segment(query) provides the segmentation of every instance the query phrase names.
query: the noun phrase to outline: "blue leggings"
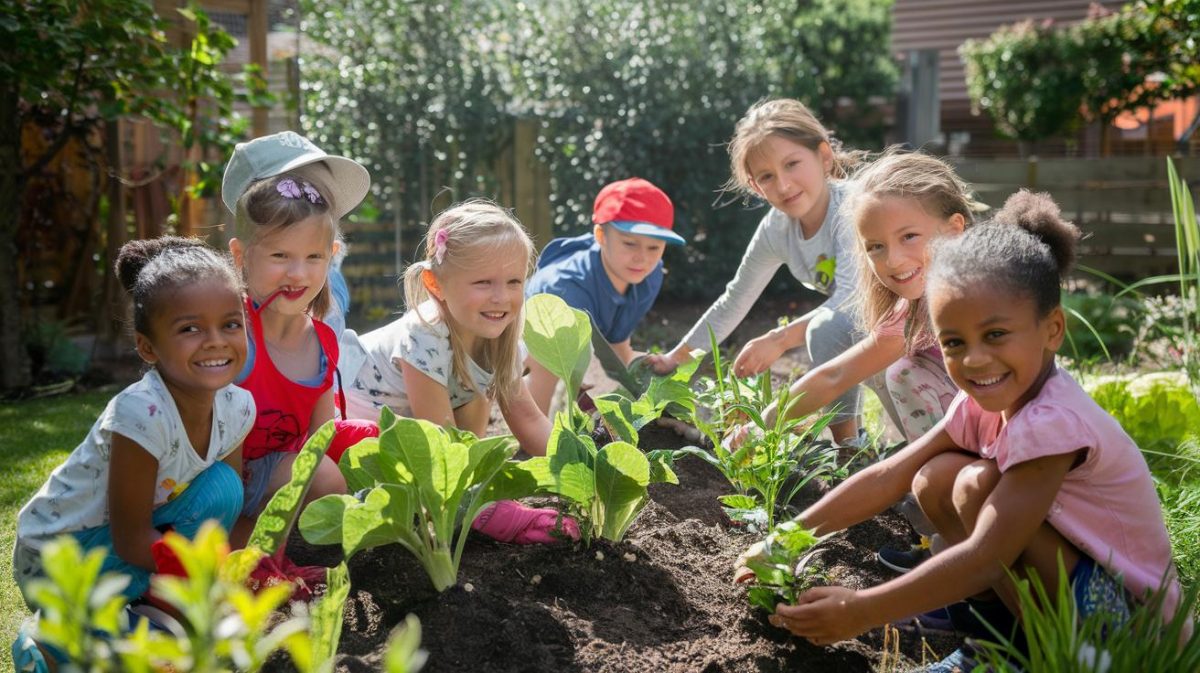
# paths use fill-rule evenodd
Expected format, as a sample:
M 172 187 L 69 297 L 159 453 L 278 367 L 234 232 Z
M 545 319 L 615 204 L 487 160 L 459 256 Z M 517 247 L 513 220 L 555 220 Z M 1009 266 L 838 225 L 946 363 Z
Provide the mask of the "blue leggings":
M 242 506 L 243 488 L 240 476 L 228 464 L 218 461 L 197 476 L 182 493 L 153 512 L 152 523 L 155 528 L 170 526 L 178 533 L 192 540 L 203 523 L 210 519 L 216 519 L 227 531 L 231 529 Z M 102 564 L 101 572 L 116 572 L 129 576 L 132 580 L 123 592 L 130 600 L 139 597 L 149 589 L 150 571 L 127 562 L 114 552 L 111 526 L 107 525 L 73 533 L 85 550 L 103 547 L 110 551 Z

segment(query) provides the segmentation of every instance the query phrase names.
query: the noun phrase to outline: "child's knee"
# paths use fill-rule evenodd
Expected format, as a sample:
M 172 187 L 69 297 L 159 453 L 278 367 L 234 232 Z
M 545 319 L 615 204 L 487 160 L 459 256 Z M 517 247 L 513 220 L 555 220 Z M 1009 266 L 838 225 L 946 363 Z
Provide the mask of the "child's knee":
M 932 508 L 943 509 L 952 502 L 952 495 L 955 482 L 962 467 L 962 460 L 956 460 L 956 456 L 943 455 L 935 457 L 922 466 L 914 476 L 912 484 L 912 492 L 924 510 L 928 511 Z
M 325 495 L 346 493 L 347 487 L 345 480 L 337 466 L 327 457 L 323 457 L 317 468 L 304 502 L 310 502 Z
M 977 460 L 962 468 L 958 473 L 953 483 L 953 502 L 956 510 L 960 511 L 977 509 L 979 505 L 988 497 L 1000 479 L 1000 472 L 994 461 L 988 460 Z
M 206 499 L 208 518 L 213 518 L 218 520 L 226 531 L 231 529 L 244 504 L 244 487 L 240 476 L 230 465 L 218 461 L 204 472 L 207 476 L 206 491 L 209 495 Z
M 807 349 L 811 358 L 816 365 L 830 360 L 843 352 L 856 342 L 861 335 L 855 327 L 853 321 L 847 314 L 822 307 L 816 311 L 806 328 Z

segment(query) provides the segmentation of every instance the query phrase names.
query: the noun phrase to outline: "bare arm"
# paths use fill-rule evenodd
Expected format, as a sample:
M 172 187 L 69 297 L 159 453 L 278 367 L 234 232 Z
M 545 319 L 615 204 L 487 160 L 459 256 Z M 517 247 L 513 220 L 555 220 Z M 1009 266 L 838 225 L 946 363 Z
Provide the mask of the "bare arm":
M 926 434 L 886 460 L 874 464 L 855 474 L 800 514 L 798 519 L 804 526 L 814 529 L 818 535 L 842 530 L 865 520 L 887 509 L 910 491 L 913 480 L 919 469 L 938 454 L 958 448 L 945 430 L 944 421 L 939 423 Z
M 1046 518 L 1065 477 L 1076 457 L 1076 452 L 1031 460 L 1014 466 L 1004 473 L 981 509 L 974 529 L 966 541 L 947 549 L 912 571 L 894 580 L 860 592 L 866 609 L 880 623 L 932 609 L 980 592 L 999 583 L 1005 576 L 1005 569 L 1012 566 Z M 905 612 L 910 606 L 916 609 Z
M 936 555 L 910 572 L 888 582 L 857 592 L 841 587 L 822 587 L 804 592 L 795 606 L 781 606 L 772 621 L 820 645 L 852 637 L 872 627 L 944 605 L 998 585 L 1005 576 L 1005 572 L 1028 546 L 1043 523 L 1067 473 L 1077 456 L 1077 452 L 1031 460 L 1013 467 L 1003 474 L 983 504 L 969 538 Z
M 818 411 L 838 398 L 841 394 L 897 361 L 905 352 L 904 338 L 900 336 L 880 336 L 872 334 L 831 360 L 811 370 L 791 385 L 790 400 L 786 413 L 786 418 L 797 418 Z M 773 403 L 765 410 L 764 419 L 773 423 L 778 411 Z
M 402 359 L 400 366 L 412 412 L 413 418 L 426 420 L 443 427 L 455 425 L 455 418 L 450 403 L 448 390 L 445 386 Z
M 490 419 L 491 401 L 486 395 L 477 395 L 473 400 L 453 411 L 456 427 L 470 431 L 478 437 L 482 437 L 486 435 L 488 423 Z
M 624 364 L 628 365 L 634 358 L 638 354 L 632 349 L 629 338 L 621 342 L 610 344 L 612 349 Z
M 151 552 L 151 545 L 162 537 L 152 524 L 153 504 L 157 477 L 158 461 L 140 445 L 124 435 L 113 433 L 108 491 L 108 501 L 113 547 L 116 554 L 126 562 L 153 572 L 156 568 Z
M 322 394 L 318 399 L 314 407 L 310 419 L 309 436 L 318 429 L 326 422 L 335 418 L 335 412 L 334 395 L 332 387 Z
M 543 414 L 547 414 L 549 410 L 557 384 L 559 379 L 531 356 L 525 360 L 530 372 L 525 378 L 525 382 L 534 401 Z
M 243 460 L 243 445 L 239 444 L 236 449 L 229 453 L 222 460 L 225 464 L 231 467 L 239 476 L 242 474 Z
M 548 418 L 537 406 L 525 385 L 521 383 L 517 392 L 507 400 L 500 400 L 501 412 L 509 428 L 518 441 L 522 450 L 531 455 L 538 456 L 545 455 L 547 445 L 551 430 L 551 424 Z

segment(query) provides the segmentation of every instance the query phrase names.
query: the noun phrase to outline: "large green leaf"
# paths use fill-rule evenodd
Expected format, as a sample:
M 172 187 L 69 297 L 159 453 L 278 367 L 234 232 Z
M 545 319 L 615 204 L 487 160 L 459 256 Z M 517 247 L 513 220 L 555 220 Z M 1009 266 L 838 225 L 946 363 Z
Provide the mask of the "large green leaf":
M 332 420 L 326 422 L 312 434 L 293 460 L 291 480 L 276 491 L 260 515 L 248 541 L 248 546 L 253 546 L 271 555 L 284 542 L 295 520 L 319 464 L 326 452 L 335 432 L 335 426 Z
M 531 355 L 548 370 L 564 382 L 571 397 L 580 387 L 591 357 L 590 339 L 591 331 L 590 319 L 586 313 L 570 307 L 559 297 L 547 294 L 538 294 L 526 301 L 524 340 Z
M 338 466 L 347 484 L 347 492 L 354 493 L 362 489 L 373 487 L 376 483 L 389 482 L 380 464 L 381 448 L 379 438 L 366 438 L 348 449 L 341 457 Z M 389 471 L 394 474 L 394 470 Z
M 343 538 L 343 525 L 345 510 L 360 503 L 355 497 L 343 494 L 334 494 L 325 496 L 309 504 L 301 514 L 298 524 L 302 535 L 307 542 L 320 545 L 341 543 Z
M 563 466 L 574 463 L 582 463 L 590 467 L 594 462 L 595 447 L 590 437 L 584 437 L 563 426 L 562 415 L 556 421 L 552 429 L 547 445 L 547 456 L 551 471 L 556 472 L 561 470 Z
M 479 495 L 478 502 L 482 503 L 493 502 L 501 500 L 515 500 L 532 495 L 539 490 L 539 483 L 533 472 L 522 467 L 530 461 L 525 461 L 520 463 L 506 462 L 490 481 Z M 548 469 L 546 469 L 547 483 L 552 484 Z M 543 464 L 546 460 L 542 457 Z
M 673 463 L 676 454 L 674 450 L 660 449 L 647 452 L 646 456 L 650 466 L 650 483 L 666 483 L 678 485 L 678 478 L 673 469 Z
M 601 536 L 614 541 L 620 541 L 625 532 L 645 503 L 650 475 L 649 463 L 645 455 L 634 446 L 624 442 L 613 442 L 597 452 L 595 476 L 596 496 L 600 502 L 603 520 L 601 528 Z
M 556 473 L 554 492 L 562 497 L 584 506 L 590 505 L 595 497 L 596 477 L 592 469 L 581 463 L 574 463 L 565 466 Z
M 348 507 L 345 512 L 343 522 L 343 547 L 346 558 L 366 549 L 399 541 L 411 547 L 418 541 L 412 531 L 418 508 L 414 487 L 389 484 L 384 484 L 369 492 L 365 501 Z
M 636 445 L 638 441 L 638 435 L 633 419 L 638 415 L 634 408 L 634 403 L 624 396 L 617 394 L 607 394 L 599 397 L 594 400 L 596 407 L 600 414 L 602 422 L 612 435 L 616 439 Z
M 401 464 L 412 474 L 413 481 L 419 489 L 423 505 L 432 512 L 438 512 L 456 505 L 461 492 L 461 478 L 468 465 L 469 458 L 467 448 L 461 444 L 451 444 L 442 428 L 427 421 L 404 418 L 398 418 L 394 426 L 386 435 L 395 439 L 399 446 Z

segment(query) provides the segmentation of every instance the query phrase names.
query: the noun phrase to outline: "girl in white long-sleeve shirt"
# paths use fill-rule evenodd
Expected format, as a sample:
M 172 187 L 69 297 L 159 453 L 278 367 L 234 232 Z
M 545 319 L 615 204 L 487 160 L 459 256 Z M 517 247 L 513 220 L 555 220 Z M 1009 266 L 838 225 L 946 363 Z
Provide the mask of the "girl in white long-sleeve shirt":
M 786 265 L 793 276 L 807 288 L 829 296 L 820 306 L 788 324 L 747 342 L 734 362 L 734 372 L 741 377 L 765 371 L 784 351 L 806 345 L 815 366 L 833 359 L 861 338 L 849 313 L 849 297 L 858 283 L 852 255 L 854 233 L 839 210 L 848 187 L 842 179 L 849 156 L 838 152 L 829 133 L 802 103 L 788 98 L 756 103 L 738 123 L 729 146 L 732 175 L 728 187 L 765 199 L 771 207 L 758 226 L 735 275 L 723 293 L 673 350 L 651 360 L 657 370 L 666 371 L 690 359 L 692 349 L 709 350 L 709 329 L 723 342 L 744 318 L 781 265 Z M 830 428 L 835 440 L 842 444 L 857 437 L 861 389 L 854 385 L 830 405 L 839 413 Z M 891 414 L 887 394 L 880 397 Z

